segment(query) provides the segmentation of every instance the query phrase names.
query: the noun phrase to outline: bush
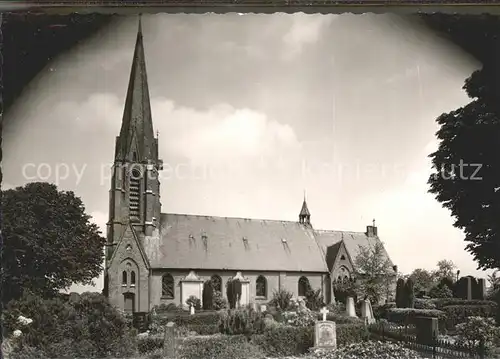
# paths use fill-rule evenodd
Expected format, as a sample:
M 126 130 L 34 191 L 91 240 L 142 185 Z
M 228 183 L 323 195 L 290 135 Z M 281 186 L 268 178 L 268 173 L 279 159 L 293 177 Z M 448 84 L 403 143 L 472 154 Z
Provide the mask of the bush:
M 405 283 L 404 279 L 400 278 L 397 280 L 396 289 L 396 304 L 397 308 L 402 308 L 405 306 L 406 300 Z
M 306 293 L 306 299 L 305 297 L 306 307 L 312 311 L 316 311 L 320 309 L 325 306 L 324 299 L 321 293 L 321 289 L 315 290 L 309 288 Z
M 440 325 L 439 325 L 441 330 L 444 330 L 443 322 L 446 318 L 446 314 L 442 311 L 434 309 L 425 309 L 403 308 L 393 308 L 387 310 L 387 321 L 401 325 L 406 325 L 415 324 L 415 317 L 434 317 L 438 318 Z
M 249 342 L 245 336 L 238 336 L 214 335 L 216 336 L 202 337 L 197 337 L 187 338 L 183 341 L 181 351 L 180 349 L 179 357 L 183 359 L 211 359 L 215 358 L 220 359 L 246 359 L 250 358 L 255 359 L 261 359 L 265 358 L 259 347 Z
M 228 308 L 228 303 L 226 299 L 225 299 L 220 291 L 214 291 L 213 296 L 213 303 L 212 301 L 213 309 L 215 310 L 219 310 Z
M 163 348 L 164 342 L 164 338 L 159 336 L 154 337 L 149 336 L 145 337 L 137 338 L 137 347 L 138 351 L 140 354 L 144 354 L 152 352 Z
M 274 291 L 273 296 L 269 304 L 277 309 L 286 310 L 290 309 L 290 307 L 292 302 L 293 294 L 290 292 L 283 289 L 278 289 L 280 290 Z
M 415 298 L 414 308 L 417 309 L 437 309 L 437 307 L 435 303 L 432 300 L 426 299 Z
M 432 300 L 436 305 L 437 309 L 441 309 L 447 306 L 454 305 L 485 305 L 490 306 L 496 310 L 497 306 L 497 305 L 494 301 L 482 300 L 468 300 L 457 298 L 444 298 L 442 299 L 436 299 Z
M 189 297 L 186 301 L 186 305 L 189 307 L 193 306 L 195 310 L 200 310 L 201 308 L 201 303 L 200 299 L 195 296 L 191 295 L 193 296 L 189 296 Z
M 258 335 L 253 337 L 253 341 L 261 347 L 266 356 L 275 357 L 301 355 L 307 353 L 309 349 L 314 345 L 314 326 L 304 327 L 296 327 L 281 325 L 265 331 L 263 335 Z M 337 325 L 336 329 L 337 335 L 337 342 L 338 346 L 343 346 L 348 344 L 367 340 L 369 335 L 363 324 L 346 324 L 344 325 Z
M 184 311 L 181 307 L 177 307 L 176 304 L 172 303 L 166 304 L 167 303 L 162 303 L 162 304 L 154 306 L 152 309 L 152 312 L 160 313 L 169 312 L 184 312 Z
M 262 333 L 264 330 L 264 317 L 262 313 L 249 309 L 238 309 L 236 310 L 222 311 L 219 316 L 219 330 L 221 334 L 236 335 L 242 334 L 248 336 L 255 334 Z
M 235 309 L 238 302 L 241 297 L 241 288 L 242 290 L 241 282 L 237 279 L 232 279 L 234 280 L 229 280 L 226 285 L 226 292 L 230 309 Z
M 453 296 L 453 291 L 446 285 L 442 284 L 438 284 L 431 288 L 429 292 L 429 296 L 432 298 L 452 298 Z
M 214 290 L 212 285 L 212 281 L 209 280 L 204 283 L 202 298 L 203 300 L 203 309 L 205 310 L 209 310 L 213 309 L 213 298 Z
M 388 342 L 379 342 L 372 341 L 365 343 L 356 343 L 343 347 L 341 347 L 336 350 L 328 350 L 324 349 L 320 350 L 315 350 L 311 358 L 324 359 L 344 359 L 359 358 L 382 359 L 419 359 L 424 358 L 415 351 L 408 349 L 401 345 Z
M 374 317 L 378 319 L 387 319 L 387 312 L 389 309 L 396 308 L 397 304 L 393 302 L 391 302 L 381 305 L 373 306 L 373 309 Z
M 454 328 L 458 324 L 463 323 L 467 321 L 467 317 L 477 317 L 490 318 L 495 316 L 495 312 L 492 306 L 488 305 L 449 305 L 441 309 L 446 315 L 446 327 L 449 329 Z
M 490 349 L 494 346 L 495 342 L 500 335 L 500 328 L 495 327 L 495 322 L 492 318 L 472 317 L 468 317 L 464 323 L 458 324 L 456 328 L 459 341 L 463 342 L 468 348 L 473 349 L 479 347 L 486 351 Z
M 414 301 L 415 297 L 414 292 L 414 283 L 413 281 L 410 277 L 406 282 L 404 290 L 405 290 L 405 307 L 410 308 L 414 308 Z
M 16 318 L 22 315 L 33 320 L 31 324 L 23 329 L 23 334 L 18 338 L 19 348 L 22 353 L 33 348 L 39 351 L 40 356 L 64 358 L 93 357 L 104 357 L 108 356 L 121 357 L 135 353 L 134 331 L 130 330 L 123 315 L 108 303 L 105 297 L 98 293 L 84 293 L 75 301 L 64 301 L 58 298 L 50 299 L 43 299 L 30 294 L 25 294 L 20 300 L 10 302 L 4 312 L 6 331 L 8 332 L 16 329 Z

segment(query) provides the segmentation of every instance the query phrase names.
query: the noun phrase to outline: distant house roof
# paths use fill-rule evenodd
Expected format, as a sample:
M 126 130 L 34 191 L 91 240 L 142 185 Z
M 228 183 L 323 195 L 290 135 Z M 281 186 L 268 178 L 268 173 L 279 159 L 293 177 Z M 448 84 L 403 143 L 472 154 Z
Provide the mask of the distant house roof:
M 296 222 L 286 221 L 236 218 L 175 214 L 161 214 L 161 236 L 156 253 L 150 260 L 152 267 L 161 268 L 208 269 L 245 270 L 279 271 L 328 272 L 322 252 L 318 246 L 311 229 Z
M 161 214 L 160 235 L 157 239 L 146 239 L 146 250 L 152 268 L 208 269 L 278 271 L 330 272 L 326 262 L 328 247 L 335 246 L 338 251 L 340 241 L 344 240 L 347 249 L 353 261 L 359 253 L 359 246 L 373 245 L 377 241 L 381 241 L 376 237 L 369 237 L 364 233 L 315 230 L 296 222 L 288 221 L 236 218 L 178 214 Z

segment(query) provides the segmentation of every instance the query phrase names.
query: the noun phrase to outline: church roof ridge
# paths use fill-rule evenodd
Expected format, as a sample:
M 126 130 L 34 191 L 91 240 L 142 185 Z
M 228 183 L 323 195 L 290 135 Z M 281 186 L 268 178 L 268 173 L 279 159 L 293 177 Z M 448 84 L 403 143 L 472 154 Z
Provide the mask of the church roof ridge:
M 168 212 L 170 213 L 161 213 L 162 216 L 168 215 L 169 216 L 177 216 L 200 217 L 204 217 L 212 219 L 229 220 L 227 219 L 234 220 L 246 220 L 258 222 L 281 222 L 298 224 L 298 222 L 297 221 L 289 220 L 271 219 L 261 218 L 241 217 L 223 216 L 219 216 L 200 214 L 178 213 L 172 213 Z

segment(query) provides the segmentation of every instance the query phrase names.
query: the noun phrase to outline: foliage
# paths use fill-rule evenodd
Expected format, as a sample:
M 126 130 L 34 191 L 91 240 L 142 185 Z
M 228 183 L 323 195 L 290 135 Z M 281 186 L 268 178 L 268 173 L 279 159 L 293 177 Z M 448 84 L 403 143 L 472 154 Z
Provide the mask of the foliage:
M 276 291 L 273 292 L 273 296 L 269 304 L 273 306 L 278 309 L 284 310 L 288 310 L 290 307 L 293 296 L 294 295 L 290 292 L 284 289 L 281 288 Z
M 317 311 L 324 307 L 325 305 L 322 293 L 321 294 L 321 289 L 313 290 L 312 288 L 308 288 L 306 292 L 305 300 L 306 304 L 306 307 L 313 311 Z
M 435 303 L 437 308 L 441 309 L 448 306 L 454 305 L 469 306 L 486 305 L 495 308 L 497 307 L 497 305 L 494 301 L 482 300 L 468 300 L 457 298 L 444 298 L 442 299 L 432 299 L 433 303 Z
M 105 297 L 98 293 L 83 293 L 77 301 L 65 301 L 59 298 L 49 299 L 43 299 L 33 294 L 25 293 L 18 301 L 10 301 L 4 313 L 6 331 L 10 332 L 16 328 L 15 318 L 23 315 L 33 319 L 33 323 L 24 329 L 23 333 L 19 340 L 19 352 L 23 352 L 37 350 L 40 356 L 64 358 L 93 358 L 110 356 L 123 357 L 132 354 L 135 350 L 135 344 L 133 338 L 133 331 L 130 331 L 123 315 L 108 303 Z
M 213 295 L 213 299 L 212 304 L 213 308 L 211 309 L 218 310 L 225 309 L 228 307 L 228 303 L 226 299 L 225 299 L 220 291 L 214 291 Z
M 358 287 L 356 281 L 352 278 L 348 280 L 336 280 L 332 282 L 333 289 L 336 301 L 346 304 L 347 298 L 350 297 L 356 298 L 357 296 L 356 292 Z
M 500 212 L 500 194 L 497 190 L 500 176 L 500 164 L 497 159 L 497 148 L 500 135 L 500 107 L 498 103 L 498 95 L 500 91 L 500 76 L 498 72 L 500 29 L 498 17 L 484 15 L 473 18 L 441 18 L 439 22 L 446 21 L 442 26 L 459 41 L 469 40 L 467 46 L 469 51 L 473 51 L 483 65 L 481 69 L 473 73 L 465 82 L 464 88 L 471 100 L 469 104 L 438 117 L 437 121 L 440 126 L 436 136 L 440 141 L 438 150 L 430 155 L 433 165 L 433 174 L 429 177 L 430 192 L 434 194 L 443 207 L 449 209 L 455 220 L 454 226 L 464 231 L 464 240 L 468 243 L 466 249 L 472 254 L 480 269 L 493 269 L 500 268 L 500 224 L 498 220 Z
M 195 310 L 200 310 L 201 308 L 201 303 L 200 299 L 193 295 L 190 295 L 186 301 L 186 305 L 189 307 L 193 306 Z
M 432 298 L 451 298 L 453 297 L 453 293 L 451 289 L 450 289 L 448 285 L 441 283 L 440 283 L 432 287 L 432 288 L 429 292 L 429 296 Z
M 178 356 L 181 359 L 211 359 L 215 358 L 220 359 L 246 359 L 250 358 L 255 359 L 261 359 L 265 358 L 259 347 L 248 341 L 245 336 L 231 335 L 233 336 L 221 335 L 213 335 L 215 336 L 186 338 L 182 344 L 182 348 Z
M 226 292 L 230 309 L 235 309 L 237 305 L 239 302 L 241 295 L 241 282 L 237 279 L 231 279 L 227 282 L 226 287 Z
M 415 299 L 414 308 L 417 309 L 437 309 L 437 307 L 435 303 L 431 300 L 427 299 L 423 299 L 417 298 Z
M 414 319 L 417 317 L 436 317 L 441 322 L 446 318 L 446 314 L 442 311 L 433 309 L 425 309 L 403 308 L 394 308 L 386 310 L 386 317 L 388 321 L 397 324 L 404 325 L 415 324 Z M 440 324 L 440 328 L 445 328 L 443 327 Z
M 214 295 L 214 290 L 212 285 L 212 281 L 209 280 L 204 283 L 203 290 L 202 299 L 203 305 L 203 309 L 208 310 L 209 310 L 213 309 Z
M 169 312 L 184 312 L 184 310 L 182 307 L 178 307 L 176 304 L 172 303 L 167 303 L 169 304 L 163 303 L 162 304 L 154 306 L 152 309 L 152 312 L 158 313 Z
M 177 326 L 182 327 L 210 325 L 218 325 L 219 321 L 219 313 L 215 311 L 203 311 L 197 312 L 193 315 L 183 311 L 184 312 L 170 312 L 159 314 L 151 319 L 156 323 L 155 325 L 159 327 L 163 327 L 167 325 L 168 322 L 174 322 Z
M 492 306 L 487 304 L 485 305 L 450 305 L 440 309 L 446 313 L 446 327 L 451 329 L 457 325 L 457 324 L 466 322 L 468 317 L 474 316 L 475 317 L 494 318 L 496 313 L 496 306 Z
M 446 279 L 452 283 L 453 283 L 454 280 L 456 275 L 457 267 L 452 261 L 444 259 L 437 262 L 437 268 L 433 273 L 434 280 L 437 282 L 441 282 L 444 279 Z
M 405 303 L 404 303 L 407 308 L 413 308 L 414 306 L 414 301 L 415 297 L 414 292 L 414 285 L 413 280 L 410 278 L 406 281 L 405 286 Z
M 288 325 L 299 327 L 306 327 L 313 326 L 316 321 L 317 321 L 318 317 L 317 313 L 306 310 L 297 310 L 299 311 L 287 312 L 283 313 L 284 322 Z
M 96 225 L 90 222 L 91 216 L 87 215 L 82 201 L 70 191 L 58 191 L 54 184 L 34 182 L 21 187 L 2 191 L 2 234 L 4 242 L 2 248 L 2 304 L 21 297 L 23 288 L 29 288 L 33 292 L 45 297 L 55 295 L 59 290 L 67 288 L 73 283 L 92 284 L 92 279 L 101 275 L 105 240 Z
M 321 349 L 313 352 L 312 358 L 316 359 L 350 359 L 359 358 L 382 359 L 420 359 L 422 358 L 418 353 L 399 344 L 395 344 L 390 342 L 370 341 L 367 342 L 351 344 L 334 350 Z
M 488 275 L 489 288 L 488 289 L 487 295 L 488 299 L 493 300 L 495 299 L 496 295 L 500 290 L 500 270 L 496 270 L 490 275 Z
M 356 277 L 360 279 L 358 289 L 359 293 L 358 298 L 367 298 L 373 303 L 379 303 L 382 298 L 387 294 L 391 285 L 396 279 L 396 274 L 389 259 L 387 258 L 385 250 L 382 243 L 378 242 L 372 247 L 359 246 L 360 253 L 355 259 Z
M 264 315 L 261 313 L 251 309 L 238 309 L 234 310 L 225 310 L 220 313 L 219 326 L 219 332 L 223 334 L 233 335 L 237 335 L 241 334 L 249 336 L 253 334 L 263 333 L 264 327 Z
M 413 279 L 415 292 L 418 293 L 423 291 L 425 292 L 429 292 L 435 280 L 434 274 L 424 269 L 418 268 L 413 270 L 409 277 L 407 277 Z
M 397 280 L 396 291 L 396 307 L 401 308 L 405 307 L 406 297 L 405 299 L 406 294 L 405 287 L 405 281 L 402 277 Z
M 265 331 L 263 335 L 258 335 L 253 337 L 253 342 L 259 345 L 268 357 L 279 357 L 299 355 L 305 354 L 314 344 L 314 326 L 302 327 L 297 327 L 281 325 Z M 368 339 L 368 333 L 363 324 L 343 324 L 337 325 L 337 342 L 338 346 L 343 346 L 352 343 L 364 341 Z
M 456 328 L 456 332 L 462 342 L 463 341 L 470 349 L 477 347 L 478 345 L 486 348 L 490 347 L 497 339 L 500 335 L 500 328 L 495 327 L 495 321 L 491 318 L 487 318 L 472 316 L 467 318 L 465 322 L 457 325 Z
M 380 305 L 374 305 L 373 308 L 374 317 L 378 319 L 386 318 L 387 316 L 387 312 L 389 309 L 396 308 L 396 303 L 392 302 L 391 302 Z

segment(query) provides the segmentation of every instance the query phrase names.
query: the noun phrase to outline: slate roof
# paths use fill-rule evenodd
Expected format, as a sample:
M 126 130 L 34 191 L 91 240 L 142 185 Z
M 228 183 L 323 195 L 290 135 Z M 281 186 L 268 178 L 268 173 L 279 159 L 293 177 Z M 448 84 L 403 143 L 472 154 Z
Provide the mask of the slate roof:
M 326 248 L 341 241 L 343 232 L 348 250 L 354 257 L 359 251 L 357 245 L 370 243 L 377 239 L 370 239 L 363 233 L 331 231 L 317 231 L 293 221 L 287 221 L 221 217 L 177 214 L 161 214 L 161 227 L 157 245 L 146 249 L 152 268 L 247 270 L 278 271 L 329 272 L 325 258 Z
M 296 222 L 269 220 L 174 214 L 161 214 L 161 237 L 154 258 L 150 258 L 152 267 L 161 268 L 246 270 L 278 271 L 328 272 L 322 252 L 318 246 L 311 229 Z

